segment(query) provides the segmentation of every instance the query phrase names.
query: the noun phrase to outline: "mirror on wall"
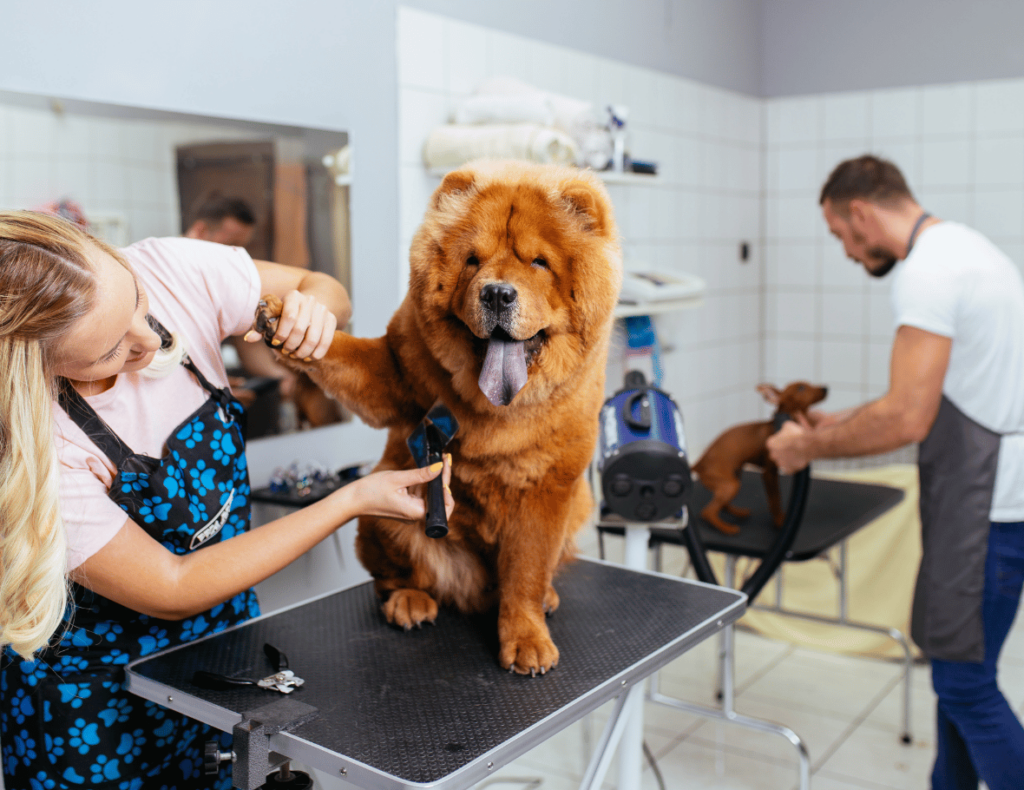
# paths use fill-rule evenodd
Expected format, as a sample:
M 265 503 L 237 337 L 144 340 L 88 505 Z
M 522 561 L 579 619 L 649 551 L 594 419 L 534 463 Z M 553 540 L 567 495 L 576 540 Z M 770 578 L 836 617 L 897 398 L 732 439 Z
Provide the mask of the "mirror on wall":
M 58 213 L 87 226 L 91 233 L 118 247 L 152 236 L 191 235 L 244 246 L 253 257 L 329 273 L 351 290 L 348 155 L 348 134 L 342 132 L 220 118 L 0 91 L 0 209 L 34 209 Z M 249 411 L 249 439 L 309 429 L 349 419 L 347 414 L 310 381 L 266 366 L 273 357 L 258 358 L 240 343 L 226 343 L 223 351 L 234 389 Z M 228 218 L 218 234 L 211 233 L 217 217 Z

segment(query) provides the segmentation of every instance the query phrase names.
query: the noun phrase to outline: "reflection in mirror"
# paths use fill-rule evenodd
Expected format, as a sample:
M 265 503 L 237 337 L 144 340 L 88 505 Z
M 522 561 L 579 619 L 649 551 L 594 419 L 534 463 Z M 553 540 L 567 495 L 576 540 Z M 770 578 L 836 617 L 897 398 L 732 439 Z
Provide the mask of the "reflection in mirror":
M 34 209 L 58 213 L 86 225 L 91 233 L 118 247 L 149 237 L 183 235 L 244 246 L 253 257 L 329 273 L 351 291 L 348 154 L 347 133 L 218 118 L 0 91 L 0 209 Z M 296 377 L 275 364 L 269 350 L 259 344 L 226 343 L 223 350 L 235 392 L 247 407 L 249 439 L 348 420 L 337 401 L 327 398 L 307 377 Z

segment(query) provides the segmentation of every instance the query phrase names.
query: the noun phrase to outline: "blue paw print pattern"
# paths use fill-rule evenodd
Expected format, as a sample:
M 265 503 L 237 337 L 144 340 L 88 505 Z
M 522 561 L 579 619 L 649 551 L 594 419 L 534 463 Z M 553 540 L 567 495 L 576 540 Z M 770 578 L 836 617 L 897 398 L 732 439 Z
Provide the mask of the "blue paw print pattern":
M 173 505 L 171 501 L 165 501 L 162 497 L 156 496 L 151 499 L 147 498 L 143 498 L 143 504 L 139 509 L 139 516 L 145 524 L 150 524 L 156 521 L 166 521 Z
M 10 714 L 15 723 L 21 725 L 36 712 L 33 705 L 32 698 L 28 696 L 24 690 L 19 688 L 15 693 L 11 703 Z
M 64 745 L 65 741 L 63 737 L 51 735 L 47 732 L 44 736 L 44 746 L 46 753 L 58 757 L 64 754 Z
M 122 733 L 121 740 L 116 752 L 126 764 L 130 764 L 141 755 L 143 746 L 145 742 L 145 735 L 143 729 L 137 729 L 130 733 Z
M 183 643 L 192 641 L 203 635 L 209 627 L 209 622 L 202 613 L 194 618 L 187 619 L 182 623 L 181 640 Z
M 22 763 L 27 766 L 31 765 L 36 758 L 36 741 L 32 738 L 27 730 L 22 730 L 15 734 L 12 740 L 13 752 L 16 758 Z
M 106 708 L 97 713 L 98 717 L 108 728 L 112 727 L 117 723 L 123 723 L 129 721 L 129 716 L 133 709 L 132 705 L 127 699 L 117 697 L 107 701 Z
M 167 469 L 168 473 L 163 482 L 166 494 L 168 500 L 173 500 L 177 498 L 186 496 L 186 486 L 183 472 L 181 467 L 172 465 L 168 465 Z
M 203 441 L 203 437 L 202 432 L 205 426 L 201 421 L 194 420 L 182 428 L 174 437 L 183 442 L 188 449 L 193 449 Z
M 149 655 L 170 645 L 170 641 L 167 635 L 167 631 L 156 626 L 149 628 L 149 633 L 140 637 L 140 656 Z
M 104 621 L 97 624 L 93 630 L 93 632 L 97 637 L 101 637 L 104 641 L 112 643 L 116 641 L 123 634 L 124 630 L 123 626 L 117 622 L 109 621 Z
M 122 472 L 120 476 L 121 491 L 125 494 L 130 494 L 140 492 L 149 486 L 149 475 L 145 473 Z
M 79 708 L 84 704 L 84 700 L 91 696 L 90 683 L 66 683 L 58 686 L 61 698 L 61 703 L 70 704 L 70 708 Z
M 113 780 L 120 778 L 119 766 L 120 762 L 117 758 L 111 758 L 106 755 L 99 755 L 95 763 L 90 766 L 92 782 L 96 783 Z
M 188 471 L 191 478 L 191 485 L 194 491 L 201 497 L 205 497 L 208 492 L 216 488 L 216 482 L 217 470 L 213 467 L 208 467 L 202 459 L 199 459 L 194 466 Z
M 56 780 L 48 777 L 45 772 L 40 771 L 33 777 L 29 777 L 29 786 L 30 790 L 51 790 L 57 787 L 57 783 Z
M 69 735 L 68 745 L 80 754 L 87 754 L 92 746 L 97 746 L 100 742 L 97 723 L 88 723 L 83 719 L 80 718 L 75 720 L 74 724 L 68 729 Z
M 213 459 L 220 462 L 226 466 L 231 463 L 236 454 L 237 450 L 230 431 L 226 431 L 214 430 L 211 443 L 213 451 Z
M 114 648 L 101 658 L 102 663 L 114 666 L 125 665 L 131 660 L 131 655 L 128 653 L 118 648 Z
M 206 523 L 209 519 L 208 511 L 205 504 L 202 500 L 195 498 L 190 498 L 189 509 L 193 519 L 193 523 L 197 525 Z M 190 534 L 193 530 L 189 529 Z
M 24 661 L 20 662 L 20 666 L 23 682 L 30 686 L 36 686 L 51 671 L 47 665 L 41 661 L 36 660 L 34 661 Z

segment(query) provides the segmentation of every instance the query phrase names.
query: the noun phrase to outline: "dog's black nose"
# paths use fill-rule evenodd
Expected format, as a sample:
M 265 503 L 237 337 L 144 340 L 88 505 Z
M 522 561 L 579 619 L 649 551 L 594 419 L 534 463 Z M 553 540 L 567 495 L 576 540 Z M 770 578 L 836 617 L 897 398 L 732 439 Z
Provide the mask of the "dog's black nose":
M 481 290 L 480 299 L 486 309 L 490 310 L 494 315 L 499 315 L 514 305 L 517 299 L 517 292 L 514 287 L 506 283 L 492 283 L 487 285 Z

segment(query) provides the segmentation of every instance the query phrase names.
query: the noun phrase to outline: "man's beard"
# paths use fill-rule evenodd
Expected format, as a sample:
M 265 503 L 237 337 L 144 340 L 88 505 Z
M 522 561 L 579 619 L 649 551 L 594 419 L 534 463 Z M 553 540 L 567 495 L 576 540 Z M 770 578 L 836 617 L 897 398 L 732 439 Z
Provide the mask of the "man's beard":
M 878 278 L 884 277 L 894 268 L 898 261 L 898 258 L 894 256 L 887 250 L 880 247 L 876 247 L 867 251 L 867 255 L 873 263 L 879 265 L 872 267 L 866 266 L 865 268 L 871 276 Z

